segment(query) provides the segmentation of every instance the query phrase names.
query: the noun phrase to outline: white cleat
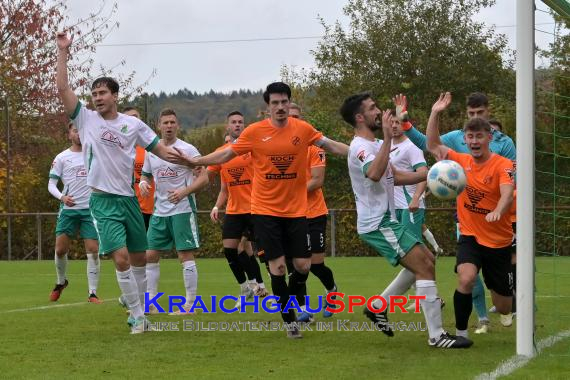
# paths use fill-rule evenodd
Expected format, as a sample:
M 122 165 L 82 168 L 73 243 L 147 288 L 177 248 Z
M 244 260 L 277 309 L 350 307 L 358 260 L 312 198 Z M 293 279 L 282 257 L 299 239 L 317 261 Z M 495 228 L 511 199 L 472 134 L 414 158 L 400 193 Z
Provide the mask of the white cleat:
M 474 334 L 487 334 L 489 330 L 489 327 L 490 321 L 486 320 L 482 320 L 484 321 L 479 321 L 478 325 L 474 332 L 476 333 Z
M 179 310 L 179 309 L 174 311 L 170 313 L 167 314 L 170 316 L 181 316 L 194 315 L 196 314 L 195 311 L 190 311 L 191 309 L 191 305 L 184 305 L 183 307 L 183 311 Z
M 510 313 L 505 315 L 501 314 L 500 316 L 500 320 L 501 324 L 505 327 L 509 327 L 512 326 L 513 320 L 513 315 L 514 314 Z

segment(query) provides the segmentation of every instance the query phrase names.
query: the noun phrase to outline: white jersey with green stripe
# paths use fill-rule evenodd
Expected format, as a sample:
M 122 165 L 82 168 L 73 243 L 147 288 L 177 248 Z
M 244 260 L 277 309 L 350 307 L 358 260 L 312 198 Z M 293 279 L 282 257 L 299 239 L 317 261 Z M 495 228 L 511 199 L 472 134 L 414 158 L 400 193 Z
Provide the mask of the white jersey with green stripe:
M 183 213 L 196 212 L 196 206 L 195 195 L 191 194 L 187 197 L 181 200 L 176 204 L 172 203 L 168 200 L 169 192 L 187 187 L 193 183 L 194 179 L 193 170 L 185 166 L 174 164 L 163 160 L 154 154 L 148 152 L 145 157 L 142 173 L 145 176 L 153 178 L 155 185 L 155 198 L 153 215 L 164 217 Z M 179 139 L 177 139 L 174 144 L 168 145 L 178 149 L 186 155 L 190 157 L 199 157 L 200 153 L 194 146 Z
M 95 189 L 108 193 L 125 196 L 134 196 L 134 162 L 137 144 L 143 147 L 148 151 L 152 150 L 159 140 L 156 134 L 143 122 L 137 118 L 119 113 L 117 118 L 110 120 L 103 119 L 99 113 L 88 109 L 79 101 L 72 118 L 77 129 L 82 143 L 85 162 L 87 170 L 87 185 Z
M 89 198 L 91 193 L 91 189 L 87 184 L 87 172 L 84 163 L 83 152 L 74 152 L 67 148 L 66 150 L 58 154 L 53 161 L 49 174 L 49 178 L 60 180 L 64 186 L 62 193 L 63 195 L 72 196 L 76 206 L 71 207 L 62 203 L 63 209 L 68 209 L 77 210 L 89 208 Z
M 378 182 L 373 181 L 365 175 L 366 171 L 378 153 L 384 141 L 376 139 L 372 141 L 356 136 L 352 141 L 349 148 L 348 162 L 349 172 L 356 203 L 357 215 L 357 230 L 359 234 L 367 233 L 378 229 L 383 218 L 386 214 L 390 215 L 390 220 L 397 221 L 394 206 L 394 180 L 392 171 L 389 163 L 384 174 Z
M 392 144 L 392 148 L 390 154 L 390 161 L 398 171 L 413 172 L 418 168 L 427 165 L 423 152 L 417 147 L 407 138 L 405 140 L 397 144 Z M 404 186 L 394 186 L 395 209 L 407 209 L 410 202 L 416 191 L 417 185 L 406 185 Z M 422 196 L 419 203 L 419 208 L 425 208 L 425 204 Z

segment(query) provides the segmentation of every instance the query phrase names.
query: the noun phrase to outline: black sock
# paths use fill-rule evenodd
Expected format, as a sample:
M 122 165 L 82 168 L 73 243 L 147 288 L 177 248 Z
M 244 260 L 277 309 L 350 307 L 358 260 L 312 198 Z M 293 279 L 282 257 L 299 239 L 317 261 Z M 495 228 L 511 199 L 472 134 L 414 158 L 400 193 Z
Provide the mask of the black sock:
M 246 277 L 242 266 L 239 261 L 237 249 L 233 248 L 224 248 L 224 254 L 228 262 L 229 266 L 237 281 L 239 285 L 246 281 Z
M 307 293 L 306 287 L 306 283 L 308 276 L 308 272 L 307 274 L 303 274 L 297 271 L 298 270 L 294 270 L 289 277 L 289 294 L 295 295 L 298 303 L 301 306 L 305 305 L 305 297 Z
M 274 295 L 278 297 L 278 303 L 280 303 L 281 313 L 284 322 L 290 323 L 295 321 L 295 315 L 293 310 L 291 310 L 287 313 L 283 313 L 283 309 L 284 309 L 288 301 L 289 297 L 289 293 L 285 275 L 277 276 L 279 275 L 270 274 L 271 278 L 271 284 L 272 290 Z
M 333 275 L 332 270 L 323 263 L 318 264 L 311 264 L 311 268 L 310 270 L 321 282 L 327 291 L 328 291 L 334 288 L 335 284 Z
M 512 311 L 513 313 L 516 312 L 516 263 L 514 264 L 512 264 L 512 282 L 513 280 L 512 287 L 513 291 L 512 306 Z
M 454 308 L 455 312 L 456 328 L 459 330 L 467 330 L 469 318 L 471 314 L 473 305 L 472 304 L 472 293 L 466 294 L 460 293 L 457 289 L 454 294 Z
M 288 257 L 286 257 L 286 263 L 288 274 L 290 277 L 295 270 L 293 263 L 293 259 Z
M 253 256 L 249 256 L 250 266 L 252 270 L 257 283 L 263 283 L 263 278 L 261 274 L 260 267 L 255 255 L 251 255 Z
M 249 257 L 246 251 L 243 251 L 239 253 L 238 257 L 241 264 L 247 276 L 250 281 L 255 279 L 255 274 L 252 269 Z

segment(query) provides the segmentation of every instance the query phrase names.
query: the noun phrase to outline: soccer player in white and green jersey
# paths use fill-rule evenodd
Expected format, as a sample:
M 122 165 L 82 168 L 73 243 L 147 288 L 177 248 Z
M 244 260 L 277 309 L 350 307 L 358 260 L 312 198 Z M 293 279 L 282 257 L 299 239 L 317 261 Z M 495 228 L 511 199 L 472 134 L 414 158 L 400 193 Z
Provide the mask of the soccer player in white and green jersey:
M 193 251 L 199 247 L 199 239 L 195 193 L 205 187 L 208 183 L 208 178 L 206 170 L 193 170 L 185 166 L 170 163 L 150 152 L 145 157 L 139 188 L 142 196 L 149 196 L 150 182 L 154 180 L 155 186 L 155 197 L 154 210 L 150 220 L 147 235 L 148 242 L 147 259 L 147 288 L 150 298 L 157 296 L 160 273 L 159 261 L 160 254 L 171 250 L 174 245 L 182 265 L 184 286 L 186 291 L 186 303 L 181 310 L 174 310 L 170 315 L 182 315 L 188 313 L 196 297 L 198 274 Z M 163 144 L 177 149 L 192 158 L 199 157 L 200 153 L 194 146 L 181 140 L 176 137 L 179 127 L 177 116 L 173 109 L 165 109 L 160 113 L 159 124 Z M 157 312 L 152 304 L 148 311 L 153 314 Z
M 404 172 L 391 168 L 389 155 L 391 149 L 392 129 L 390 111 L 381 112 L 368 93 L 352 95 L 345 100 L 340 111 L 344 120 L 354 127 L 355 136 L 350 145 L 348 161 L 349 173 L 355 197 L 357 212 L 357 230 L 361 239 L 369 245 L 380 255 L 386 258 L 392 266 L 401 265 L 415 275 L 416 295 L 425 297 L 420 303 L 427 324 L 429 336 L 428 345 L 439 348 L 468 348 L 473 342 L 466 338 L 453 336 L 443 330 L 441 308 L 437 298 L 437 288 L 435 279 L 434 255 L 422 244 L 420 238 L 410 232 L 407 226 L 398 223 L 395 216 L 394 201 L 394 185 L 408 185 L 425 181 L 427 175 L 423 172 Z M 388 326 L 387 312 L 372 311 L 365 307 L 365 315 L 370 319 L 388 336 L 393 336 L 393 332 Z M 384 141 L 376 139 L 374 131 L 383 129 Z M 376 300 L 372 305 L 374 309 L 382 309 L 382 302 Z M 395 290 L 392 295 L 398 295 L 408 289 Z
M 68 137 L 71 142 L 71 146 L 56 156 L 53 162 L 49 175 L 48 191 L 61 202 L 56 225 L 55 262 L 57 277 L 57 282 L 50 295 L 50 300 L 54 302 L 60 298 L 62 292 L 68 285 L 66 273 L 68 254 L 72 238 L 76 237 L 78 231 L 81 238 L 83 239 L 87 258 L 88 301 L 92 303 L 101 303 L 96 293 L 99 280 L 100 266 L 98 255 L 98 238 L 89 209 L 89 198 L 92 190 L 86 184 L 87 172 L 85 168 L 81 142 L 78 132 L 71 121 L 68 125 Z M 63 192 L 59 191 L 57 185 L 60 180 L 64 184 Z
M 112 78 L 104 77 L 96 79 L 91 86 L 91 94 L 95 111 L 87 109 L 78 99 L 69 84 L 67 70 L 67 61 L 72 40 L 65 32 L 59 32 L 56 37 L 58 51 L 56 77 L 57 86 L 65 111 L 71 116 L 79 132 L 87 171 L 87 184 L 92 190 L 89 205 L 99 239 L 100 255 L 110 255 L 115 265 L 117 278 L 123 299 L 130 311 L 129 324 L 133 334 L 143 333 L 149 324 L 143 313 L 144 295 L 146 291 L 146 258 L 145 253 L 147 246 L 145 226 L 141 211 L 133 187 L 133 178 L 135 151 L 135 146 L 139 145 L 161 157 L 165 157 L 169 153 L 176 155 L 175 151 L 161 143 L 155 133 L 141 120 L 117 112 L 119 84 Z

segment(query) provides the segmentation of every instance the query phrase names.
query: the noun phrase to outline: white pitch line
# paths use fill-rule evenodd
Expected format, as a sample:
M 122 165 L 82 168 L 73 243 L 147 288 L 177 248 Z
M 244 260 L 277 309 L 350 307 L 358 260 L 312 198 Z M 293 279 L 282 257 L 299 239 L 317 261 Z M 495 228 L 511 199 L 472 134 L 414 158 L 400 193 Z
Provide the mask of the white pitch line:
M 84 302 L 73 303 L 63 304 L 58 304 L 42 306 L 28 308 L 16 309 L 1 311 L 0 310 L 0 314 L 4 314 L 20 312 L 26 312 L 33 311 L 50 309 L 57 308 L 70 307 L 83 305 L 88 304 L 90 303 L 86 301 Z M 101 300 L 104 302 L 108 302 L 113 300 L 114 299 L 110 299 L 106 300 Z
M 522 355 L 515 355 L 503 362 L 492 372 L 488 373 L 484 373 L 476 377 L 475 380 L 493 380 L 503 376 L 507 376 L 516 370 L 525 366 L 533 357 L 530 357 Z M 570 337 L 570 330 L 565 330 L 541 340 L 537 344 L 535 357 L 539 355 L 543 350 L 552 346 L 560 341 Z

